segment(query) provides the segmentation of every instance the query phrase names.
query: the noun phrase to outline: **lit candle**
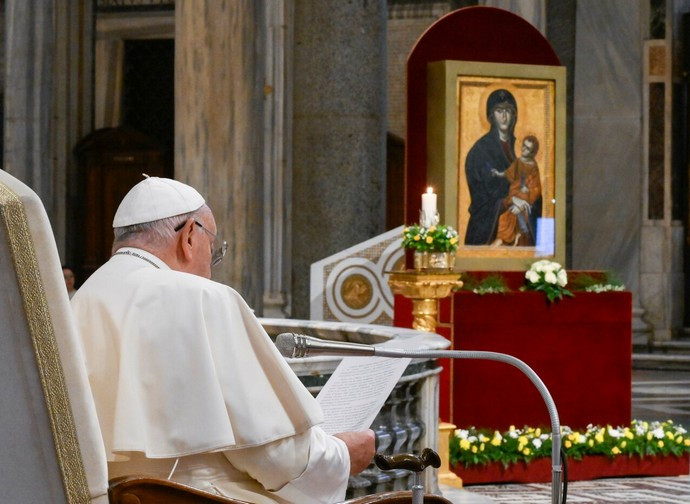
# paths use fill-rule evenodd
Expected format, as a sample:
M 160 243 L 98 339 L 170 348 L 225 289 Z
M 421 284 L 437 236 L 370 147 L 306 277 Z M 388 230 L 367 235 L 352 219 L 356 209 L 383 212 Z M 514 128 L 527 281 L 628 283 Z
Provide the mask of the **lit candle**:
M 422 194 L 422 220 L 421 225 L 427 227 L 434 225 L 435 218 L 437 211 L 437 195 L 433 191 L 433 187 L 428 187 L 426 193 Z

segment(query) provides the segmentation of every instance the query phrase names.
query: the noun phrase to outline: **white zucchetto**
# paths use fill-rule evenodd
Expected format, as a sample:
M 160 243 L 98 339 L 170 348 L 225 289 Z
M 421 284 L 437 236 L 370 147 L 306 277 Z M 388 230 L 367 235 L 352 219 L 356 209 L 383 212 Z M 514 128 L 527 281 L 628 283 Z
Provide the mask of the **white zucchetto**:
M 195 189 L 190 186 L 172 179 L 153 177 L 148 177 L 134 186 L 124 197 L 115 214 L 112 227 L 116 228 L 150 222 L 195 211 L 205 204 L 205 200 Z

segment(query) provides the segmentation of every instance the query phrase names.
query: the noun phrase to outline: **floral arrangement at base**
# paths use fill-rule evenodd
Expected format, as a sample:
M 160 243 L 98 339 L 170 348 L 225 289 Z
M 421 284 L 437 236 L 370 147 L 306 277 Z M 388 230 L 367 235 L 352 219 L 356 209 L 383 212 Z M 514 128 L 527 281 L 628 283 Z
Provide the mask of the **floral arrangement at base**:
M 587 455 L 604 455 L 612 458 L 618 456 L 663 456 L 674 455 L 679 457 L 690 453 L 690 441 L 686 429 L 670 420 L 664 422 L 633 420 L 628 427 L 596 426 L 590 425 L 583 431 L 573 430 L 566 426 L 561 426 L 562 446 L 566 456 L 578 460 Z M 536 458 L 551 457 L 552 442 L 550 432 L 541 428 L 526 427 L 518 430 L 512 425 L 509 430 L 502 433 L 486 429 L 457 429 L 450 440 L 449 459 L 451 466 L 461 465 L 468 467 L 496 462 L 501 463 L 505 467 L 523 461 L 528 463 Z
M 525 275 L 527 282 L 523 289 L 526 290 L 543 291 L 546 295 L 549 302 L 560 300 L 565 296 L 573 296 L 572 292 L 565 288 L 568 282 L 567 272 L 559 263 L 546 260 L 541 260 L 532 264 Z
M 415 224 L 404 228 L 402 246 L 406 248 L 421 252 L 454 252 L 458 246 L 458 233 L 453 227 L 446 225 L 438 225 L 426 227 Z

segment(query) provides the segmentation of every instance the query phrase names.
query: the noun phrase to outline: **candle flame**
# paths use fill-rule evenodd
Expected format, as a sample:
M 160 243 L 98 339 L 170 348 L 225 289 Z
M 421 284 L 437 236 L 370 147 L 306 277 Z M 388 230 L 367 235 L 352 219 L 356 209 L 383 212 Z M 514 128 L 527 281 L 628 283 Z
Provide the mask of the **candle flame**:
M 433 187 L 428 187 L 427 189 L 427 193 L 433 193 Z

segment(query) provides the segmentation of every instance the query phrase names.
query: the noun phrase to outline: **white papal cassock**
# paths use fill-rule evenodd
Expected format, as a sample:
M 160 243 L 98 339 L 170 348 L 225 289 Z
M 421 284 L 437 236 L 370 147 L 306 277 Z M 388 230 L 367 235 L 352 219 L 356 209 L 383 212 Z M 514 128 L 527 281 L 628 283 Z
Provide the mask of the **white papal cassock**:
M 109 477 L 131 474 L 149 474 L 173 480 L 252 502 L 334 503 L 344 498 L 349 471 L 349 454 L 343 441 L 325 434 L 317 425 L 323 420 L 320 407 L 291 370 L 242 298 L 230 287 L 198 276 L 173 270 L 155 256 L 137 248 L 122 248 L 86 281 L 72 300 L 109 463 Z

